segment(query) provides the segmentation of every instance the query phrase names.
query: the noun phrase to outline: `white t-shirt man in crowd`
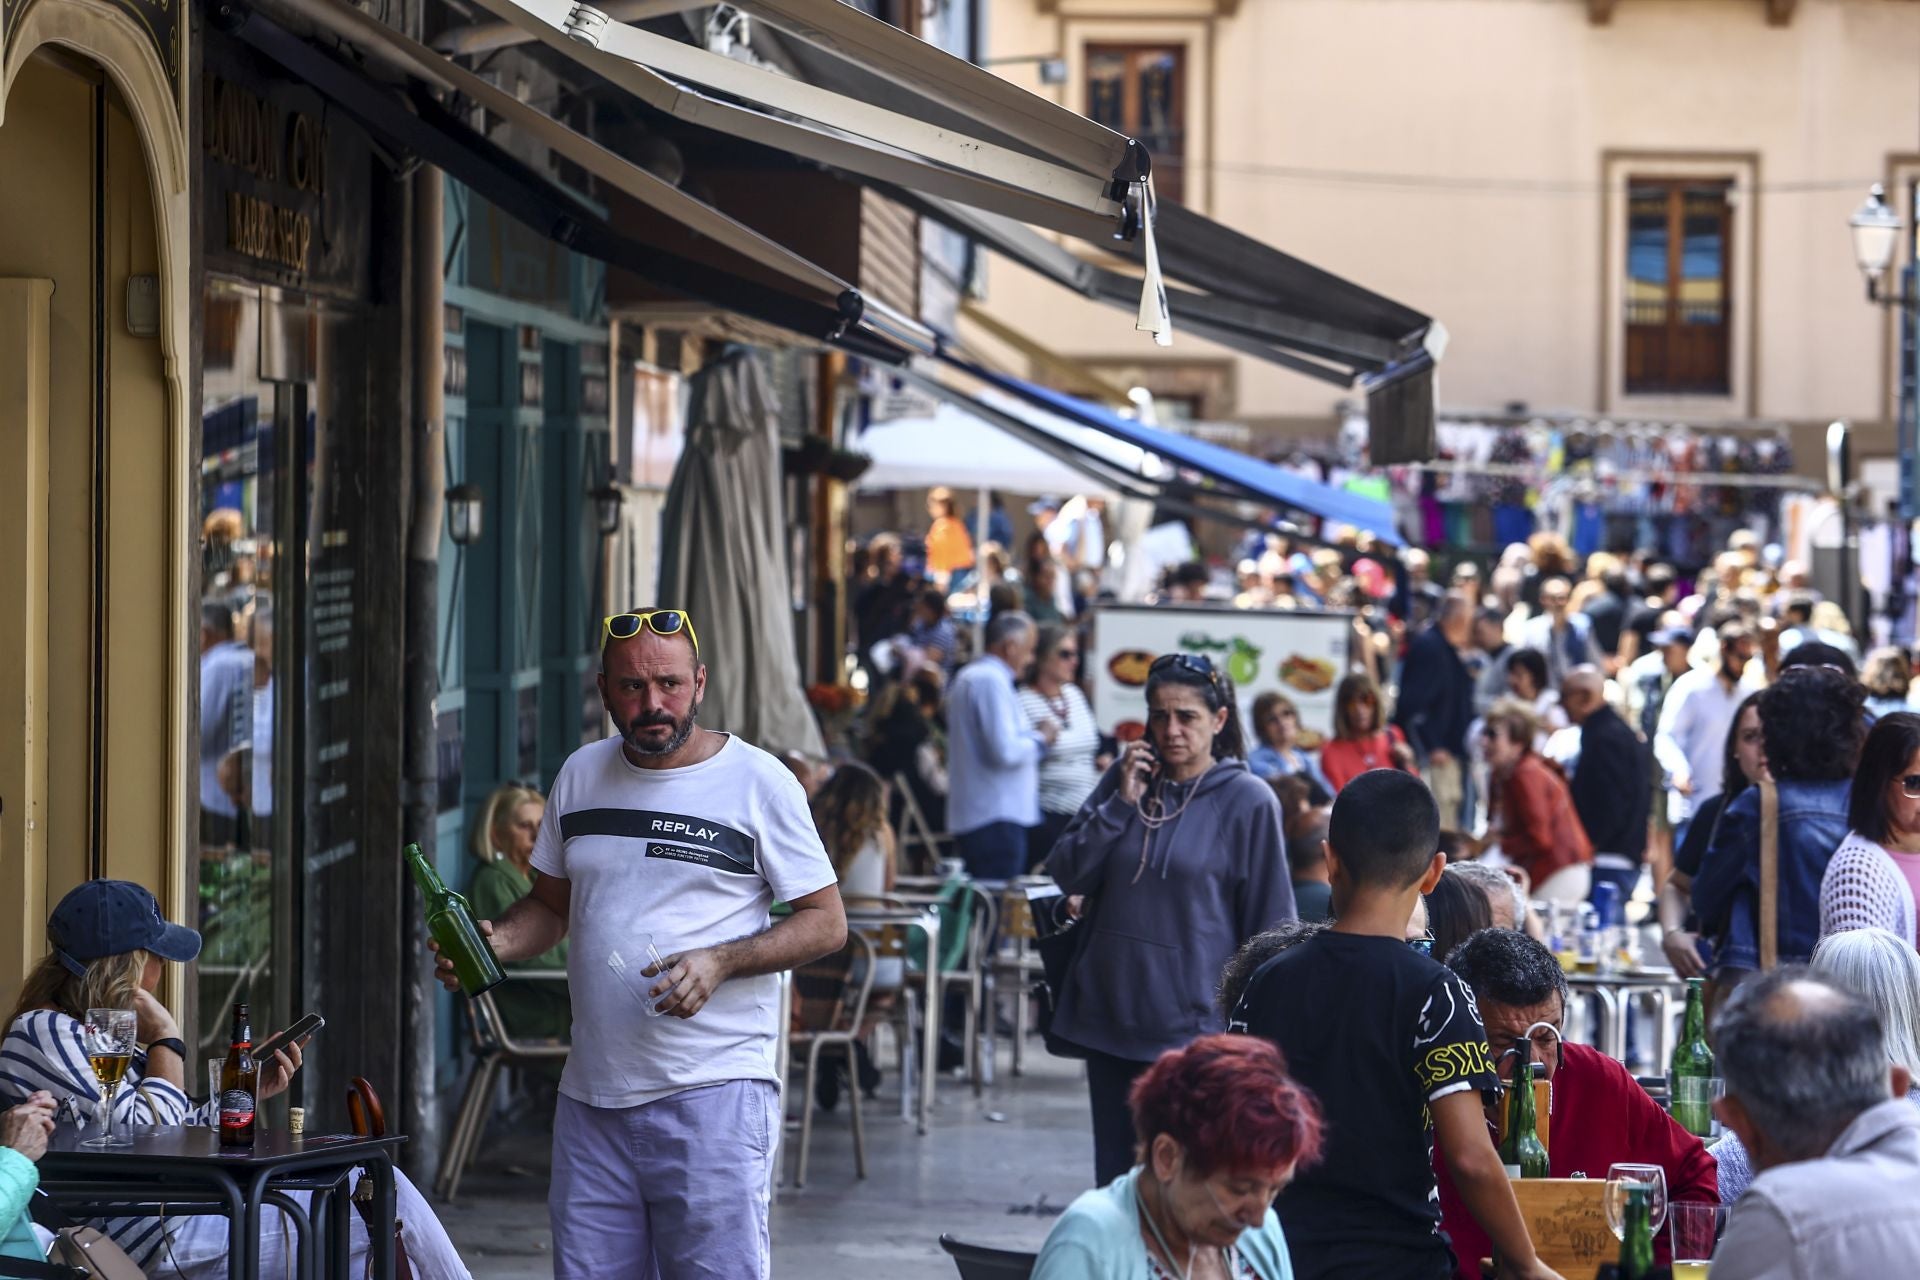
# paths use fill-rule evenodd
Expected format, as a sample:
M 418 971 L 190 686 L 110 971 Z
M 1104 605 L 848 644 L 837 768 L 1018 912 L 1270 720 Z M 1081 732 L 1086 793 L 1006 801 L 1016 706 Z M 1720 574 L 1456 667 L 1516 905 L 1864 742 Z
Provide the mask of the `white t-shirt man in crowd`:
M 572 1047 L 558 1091 L 549 1202 L 557 1279 L 723 1276 L 753 1280 L 770 1276 L 767 1187 L 779 1116 L 775 1068 L 778 974 L 843 947 L 847 928 L 835 877 L 799 783 L 779 759 L 731 735 L 695 726 L 707 676 L 690 623 L 680 611 L 639 612 L 610 619 L 601 657 L 600 690 L 619 735 L 580 749 L 560 768 L 533 853 L 535 887 L 497 921 L 482 922 L 503 965 L 539 954 L 570 936 L 568 975 L 574 1010 Z M 773 924 L 768 910 L 776 899 L 790 903 L 793 914 Z M 648 936 L 667 970 L 648 971 Z M 437 970 L 444 984 L 457 986 L 444 959 Z

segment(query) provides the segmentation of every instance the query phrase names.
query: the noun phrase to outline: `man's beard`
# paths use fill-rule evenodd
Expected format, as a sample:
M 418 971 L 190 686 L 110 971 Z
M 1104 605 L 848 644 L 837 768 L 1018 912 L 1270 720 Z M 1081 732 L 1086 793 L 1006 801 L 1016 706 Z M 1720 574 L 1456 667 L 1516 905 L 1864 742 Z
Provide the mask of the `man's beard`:
M 626 747 L 637 755 L 649 757 L 669 756 L 681 749 L 688 741 L 694 729 L 700 707 L 697 701 L 691 706 L 684 720 L 675 721 L 669 717 L 636 718 L 630 725 L 624 737 Z M 673 731 L 664 744 L 654 745 L 641 736 L 644 730 L 659 727 L 671 727 Z

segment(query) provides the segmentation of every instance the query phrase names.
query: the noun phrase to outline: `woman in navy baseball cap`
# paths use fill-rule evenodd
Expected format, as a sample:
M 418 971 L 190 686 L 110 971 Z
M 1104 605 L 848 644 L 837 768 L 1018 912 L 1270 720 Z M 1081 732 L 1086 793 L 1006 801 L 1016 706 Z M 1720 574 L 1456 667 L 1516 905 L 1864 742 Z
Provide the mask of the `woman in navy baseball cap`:
M 166 920 L 154 895 L 137 883 L 100 879 L 81 884 L 62 899 L 48 920 L 49 951 L 28 976 L 0 1047 L 0 1107 L 44 1091 L 90 1117 L 101 1099 L 85 1053 L 83 1021 L 88 1008 L 133 1009 L 137 1016 L 139 1048 L 114 1099 L 115 1126 L 211 1125 L 213 1101 L 195 1104 L 186 1093 L 187 1048 L 172 1014 L 154 995 L 167 961 L 186 963 L 199 955 L 202 940 L 198 931 Z M 225 1280 L 227 1225 L 215 1217 L 126 1217 L 95 1223 L 152 1275 L 160 1264 L 190 1280 Z M 406 1225 L 409 1254 L 419 1280 L 471 1280 L 429 1206 L 396 1170 L 400 1213 Z M 284 1091 L 303 1060 L 297 1042 L 260 1063 L 259 1097 L 264 1100 Z M 279 1274 L 285 1244 L 279 1223 L 269 1222 L 262 1234 L 261 1274 Z M 367 1247 L 365 1227 L 353 1218 L 354 1267 L 362 1266 Z

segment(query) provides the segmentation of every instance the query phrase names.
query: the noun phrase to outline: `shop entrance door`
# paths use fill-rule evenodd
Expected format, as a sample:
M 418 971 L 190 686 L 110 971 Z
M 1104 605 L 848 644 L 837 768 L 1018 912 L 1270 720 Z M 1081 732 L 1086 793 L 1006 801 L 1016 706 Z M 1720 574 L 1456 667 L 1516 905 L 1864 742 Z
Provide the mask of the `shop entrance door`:
M 381 593 L 370 589 L 367 567 L 397 525 L 372 454 L 367 316 L 355 308 L 248 282 L 215 279 L 204 298 L 201 509 L 205 533 L 202 570 L 200 926 L 206 941 L 198 971 L 197 1045 L 203 1059 L 224 1055 L 228 1012 L 235 1001 L 249 1001 L 256 1034 L 264 1035 L 311 1011 L 327 1018 L 327 1033 L 314 1041 L 290 1102 L 320 1099 L 326 1116 L 354 1074 L 389 1083 L 398 1079 L 398 1005 L 390 994 L 398 964 L 399 833 L 379 830 L 369 814 L 395 812 L 397 705 L 392 661 L 374 661 Z

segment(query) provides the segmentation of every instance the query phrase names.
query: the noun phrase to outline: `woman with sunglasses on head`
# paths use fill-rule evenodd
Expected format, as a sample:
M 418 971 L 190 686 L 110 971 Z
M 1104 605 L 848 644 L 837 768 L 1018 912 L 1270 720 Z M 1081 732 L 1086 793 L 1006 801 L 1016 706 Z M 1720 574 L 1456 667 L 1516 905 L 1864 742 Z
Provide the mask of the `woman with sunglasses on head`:
M 1082 1194 L 1055 1223 L 1031 1273 L 1036 1280 L 1290 1280 L 1293 1274 L 1289 1249 L 1273 1203 L 1297 1170 L 1316 1161 L 1321 1147 L 1321 1120 L 1311 1095 L 1287 1075 L 1284 1058 L 1270 1042 L 1249 1036 L 1217 1034 L 1163 1054 L 1141 1077 L 1130 1095 L 1129 1129 L 1137 1162 L 1109 1185 Z
M 1132 1167 L 1134 1136 L 1126 1102 L 1133 1083 L 1161 1053 L 1223 1026 L 1212 1004 L 1217 975 L 1246 939 L 1296 915 L 1278 806 L 1271 789 L 1248 770 L 1232 683 L 1206 657 L 1170 653 L 1154 660 L 1147 679 L 1147 737 L 1125 745 L 1046 860 L 1049 872 L 1066 894 L 1086 899 L 1075 952 L 1057 996 L 1051 1036 L 1085 1056 L 1088 1064 L 1098 1185 L 1103 1186 Z
M 1379 687 L 1369 675 L 1356 672 L 1342 679 L 1336 693 L 1334 719 L 1335 737 L 1321 749 L 1321 768 L 1328 785 L 1336 793 L 1356 776 L 1373 768 L 1396 768 L 1413 772 L 1413 755 L 1399 727 L 1388 724 Z
M 1879 719 L 1867 735 L 1849 793 L 1848 832 L 1824 872 L 1820 894 L 1821 937 L 1861 928 L 1884 928 L 1914 947 L 1920 899 L 1920 715 L 1895 711 Z
M 1032 672 L 1018 692 L 1019 704 L 1030 726 L 1037 730 L 1049 721 L 1058 727 L 1057 736 L 1038 766 L 1041 822 L 1029 830 L 1027 868 L 1030 873 L 1041 863 L 1100 780 L 1096 761 L 1101 739 L 1088 699 L 1077 683 L 1079 667 L 1079 635 L 1072 627 L 1052 623 L 1039 626 Z

